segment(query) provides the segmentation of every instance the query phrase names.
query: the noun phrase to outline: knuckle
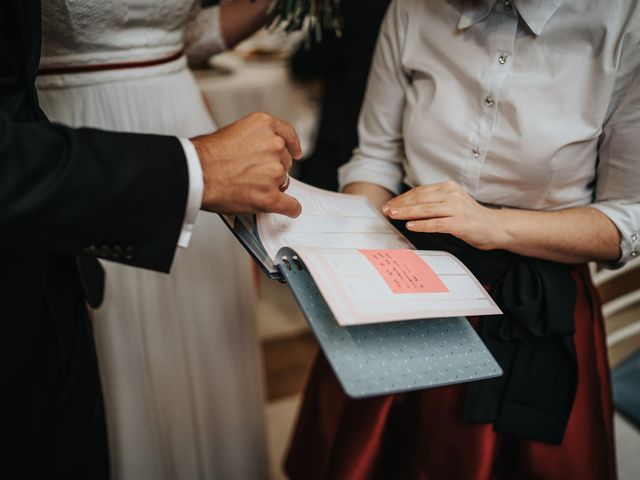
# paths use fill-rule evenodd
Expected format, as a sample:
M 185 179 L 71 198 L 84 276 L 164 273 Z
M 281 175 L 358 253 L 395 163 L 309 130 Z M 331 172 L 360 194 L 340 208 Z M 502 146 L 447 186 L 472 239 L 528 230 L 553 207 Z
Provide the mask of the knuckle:
M 286 144 L 285 140 L 281 137 L 279 136 L 275 136 L 273 140 L 273 147 L 275 151 L 280 153 L 281 152 L 285 150 Z
M 264 112 L 256 112 L 252 114 L 251 113 L 251 117 L 255 119 L 257 121 L 261 123 L 267 123 L 271 120 L 271 116 Z
M 286 172 L 285 168 L 282 164 L 278 162 L 279 163 L 271 163 L 270 166 L 270 174 L 272 178 L 276 180 L 280 180 L 285 176 Z
M 273 176 L 277 174 L 279 170 L 279 163 L 274 156 L 269 156 L 263 160 L 261 167 L 261 171 L 265 177 L 269 177 Z

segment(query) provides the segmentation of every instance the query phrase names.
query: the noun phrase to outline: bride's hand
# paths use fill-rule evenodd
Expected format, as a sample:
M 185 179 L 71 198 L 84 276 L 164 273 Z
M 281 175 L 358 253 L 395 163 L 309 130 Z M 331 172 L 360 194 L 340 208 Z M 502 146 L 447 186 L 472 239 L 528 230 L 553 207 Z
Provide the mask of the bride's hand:
M 487 250 L 498 248 L 505 242 L 506 234 L 500 222 L 500 211 L 483 206 L 474 200 L 464 189 L 454 182 L 445 182 L 417 187 L 387 202 L 383 208 L 383 213 L 395 220 L 407 220 L 407 230 L 418 232 L 433 233 L 448 233 L 459 238 L 478 249 Z

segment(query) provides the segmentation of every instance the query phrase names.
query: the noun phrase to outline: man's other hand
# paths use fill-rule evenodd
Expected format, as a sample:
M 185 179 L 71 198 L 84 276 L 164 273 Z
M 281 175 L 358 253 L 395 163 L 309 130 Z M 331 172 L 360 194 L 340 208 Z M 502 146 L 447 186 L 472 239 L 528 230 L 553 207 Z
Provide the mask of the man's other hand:
M 281 191 L 280 187 L 286 184 L 292 161 L 302 157 L 299 141 L 294 129 L 288 124 L 265 113 L 253 113 L 214 133 L 190 139 L 195 147 L 201 162 L 204 180 L 204 188 L 202 209 L 218 213 L 245 213 L 274 212 L 296 218 L 301 212 L 301 206 L 297 200 Z

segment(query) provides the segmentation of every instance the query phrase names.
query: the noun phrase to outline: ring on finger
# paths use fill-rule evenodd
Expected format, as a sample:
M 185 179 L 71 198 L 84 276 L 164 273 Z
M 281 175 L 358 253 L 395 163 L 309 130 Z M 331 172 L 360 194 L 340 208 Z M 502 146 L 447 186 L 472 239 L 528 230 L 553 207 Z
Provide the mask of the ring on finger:
M 279 186 L 279 190 L 282 192 L 286 191 L 290 184 L 290 177 L 288 173 L 286 173 L 286 176 L 284 182 Z

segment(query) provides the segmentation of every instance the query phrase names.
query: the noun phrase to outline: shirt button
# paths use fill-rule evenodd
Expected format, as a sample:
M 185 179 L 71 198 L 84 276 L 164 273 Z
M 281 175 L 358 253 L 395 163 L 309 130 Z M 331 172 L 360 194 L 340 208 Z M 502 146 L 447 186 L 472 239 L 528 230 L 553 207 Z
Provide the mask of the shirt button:
M 507 11 L 511 11 L 513 7 L 512 2 L 509 0 L 505 0 L 503 4 L 504 10 Z
M 638 252 L 639 253 L 637 250 L 633 250 L 631 253 L 631 256 L 634 257 L 638 256 Z
M 480 155 L 480 149 L 478 147 L 474 147 L 472 150 L 472 154 L 474 158 L 478 158 Z
M 508 56 L 504 54 L 501 54 L 498 58 L 498 60 L 499 64 L 504 65 L 506 63 Z
M 636 242 L 638 239 L 638 235 L 635 233 L 634 232 L 631 236 L 631 240 L 634 242 Z
M 484 100 L 485 105 L 488 107 L 492 107 L 495 103 L 495 101 L 493 97 L 491 96 L 486 96 Z

